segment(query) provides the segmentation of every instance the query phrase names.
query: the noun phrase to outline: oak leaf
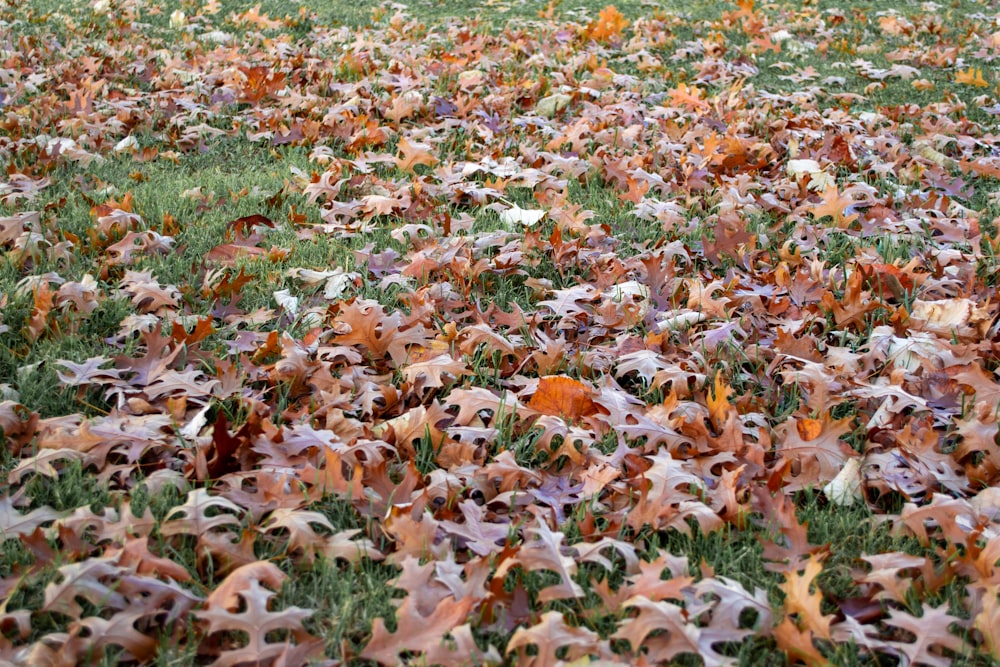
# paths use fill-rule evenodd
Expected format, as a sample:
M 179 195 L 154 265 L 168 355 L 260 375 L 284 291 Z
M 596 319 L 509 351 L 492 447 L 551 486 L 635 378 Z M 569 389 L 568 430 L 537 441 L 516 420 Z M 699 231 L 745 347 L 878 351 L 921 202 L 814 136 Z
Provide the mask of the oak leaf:
M 408 354 L 407 349 L 409 345 L 424 345 L 429 337 L 429 331 L 420 323 L 404 328 L 402 313 L 387 314 L 381 304 L 375 301 L 359 300 L 343 305 L 335 320 L 335 330 L 338 334 L 337 342 L 341 344 L 364 346 L 374 359 L 380 359 L 388 355 L 398 367 L 406 361 Z
M 703 629 L 693 622 L 685 608 L 669 602 L 655 602 L 640 595 L 625 603 L 624 608 L 638 610 L 638 615 L 621 623 L 612 638 L 629 640 L 634 654 L 639 655 L 645 649 L 649 659 L 656 663 L 668 662 L 683 654 L 698 655 L 707 667 L 732 664 L 734 659 L 723 656 L 713 649 L 712 642 L 703 633 Z
M 169 536 L 182 534 L 200 536 L 222 526 L 238 526 L 240 522 L 234 514 L 242 514 L 243 510 L 234 503 L 221 496 L 211 496 L 205 488 L 199 488 L 189 492 L 185 503 L 172 509 L 167 515 L 160 529 L 162 536 Z M 213 516 L 208 515 L 209 510 L 224 510 Z
M 451 381 L 472 373 L 465 363 L 456 360 L 449 354 L 443 353 L 428 359 L 404 365 L 400 370 L 409 383 L 416 384 L 421 377 L 423 386 L 429 388 L 439 388 L 445 385 L 446 381 L 442 376 L 446 374 L 451 377 Z
M 98 608 L 122 610 L 126 608 L 127 604 L 126 598 L 116 590 L 118 581 L 125 571 L 114 558 L 90 558 L 77 563 L 70 563 L 59 568 L 60 583 L 50 583 L 45 590 L 43 611 L 63 613 L 75 619 L 80 619 L 84 609 L 76 599 L 82 598 Z
M 563 376 L 546 376 L 539 379 L 537 388 L 528 403 L 529 408 L 546 415 L 558 416 L 570 421 L 575 421 L 581 418 L 595 414 L 598 406 L 593 401 L 593 390 L 585 384 L 571 378 Z
M 57 511 L 47 506 L 41 506 L 22 515 L 15 507 L 13 499 L 9 496 L 0 499 L 0 542 L 17 537 L 29 535 L 42 525 L 57 520 L 66 515 L 66 513 Z
M 888 625 L 906 631 L 914 636 L 914 642 L 895 641 L 887 643 L 906 659 L 907 664 L 922 664 L 934 667 L 947 667 L 954 664 L 954 658 L 941 650 L 946 650 L 960 655 L 966 645 L 961 638 L 950 632 L 949 628 L 953 625 L 965 626 L 966 622 L 948 613 L 947 606 L 931 607 L 924 605 L 922 616 L 918 617 L 898 609 L 891 609 L 889 618 L 884 621 Z
M 597 20 L 591 24 L 588 30 L 588 36 L 597 41 L 601 42 L 616 41 L 621 38 L 621 33 L 628 27 L 629 22 L 614 5 L 608 5 L 600 11 Z
M 822 562 L 815 555 L 810 557 L 802 574 L 795 571 L 785 572 L 785 583 L 780 587 L 785 594 L 784 610 L 787 615 L 797 615 L 799 627 L 810 632 L 822 639 L 831 639 L 830 625 L 834 617 L 830 615 L 823 616 L 820 608 L 823 597 L 821 591 L 811 592 L 811 588 L 822 569 Z
M 397 610 L 397 630 L 391 633 L 386 629 L 384 621 L 380 618 L 375 619 L 372 630 L 372 637 L 360 655 L 363 658 L 387 665 L 396 665 L 400 663 L 399 654 L 404 651 L 420 653 L 431 653 L 439 650 L 448 641 L 447 636 L 463 624 L 472 608 L 474 600 L 468 597 L 457 600 L 451 595 L 442 600 L 430 616 L 423 616 L 417 610 L 410 597 L 405 598 Z M 474 659 L 474 655 L 466 655 L 465 660 Z
M 584 597 L 584 591 L 574 579 L 578 567 L 576 559 L 565 553 L 562 545 L 565 535 L 561 532 L 553 532 L 543 518 L 538 518 L 534 526 L 526 529 L 526 542 L 513 558 L 505 559 L 497 569 L 495 576 L 503 578 L 512 567 L 519 565 L 528 571 L 549 570 L 557 573 L 560 581 L 539 591 L 537 599 L 541 602 L 547 602 L 552 600 Z
M 550 611 L 543 614 L 539 622 L 528 628 L 518 628 L 511 637 L 506 650 L 507 656 L 516 651 L 518 653 L 519 663 L 533 667 L 553 667 L 567 663 L 556 656 L 564 647 L 568 649 L 567 658 L 571 661 L 596 653 L 600 654 L 608 652 L 597 634 L 587 628 L 567 626 L 563 613 Z M 537 654 L 529 658 L 525 650 L 530 645 L 535 645 Z
M 218 650 L 219 656 L 212 664 L 217 667 L 226 667 L 251 664 L 257 665 L 270 664 L 291 649 L 293 638 L 304 653 L 303 658 L 315 658 L 322 654 L 323 641 L 310 635 L 303 627 L 303 622 L 313 614 L 312 610 L 292 606 L 273 612 L 268 608 L 275 593 L 263 587 L 258 579 L 250 578 L 235 594 L 242 599 L 245 609 L 240 611 L 219 606 L 213 606 L 194 613 L 198 619 L 207 623 L 206 643 L 210 641 L 213 634 L 224 631 L 244 633 L 247 640 L 246 645 L 236 649 Z M 290 636 L 283 642 L 268 641 L 268 635 L 278 631 L 287 631 Z
M 954 78 L 955 83 L 979 87 L 988 87 L 989 84 L 983 77 L 982 69 L 971 66 L 966 69 L 957 71 Z
M 398 144 L 400 157 L 395 158 L 395 166 L 402 171 L 413 173 L 416 165 L 423 165 L 431 167 L 439 161 L 431 152 L 431 147 L 427 145 L 418 143 L 411 143 L 404 137 L 400 137 Z
M 108 619 L 95 616 L 86 617 L 70 627 L 72 632 L 74 625 L 86 628 L 94 639 L 93 644 L 94 648 L 112 645 L 123 647 L 136 661 L 145 662 L 151 659 L 156 653 L 158 643 L 153 634 L 136 629 L 136 623 L 148 618 L 153 612 L 141 608 L 123 611 L 115 614 Z

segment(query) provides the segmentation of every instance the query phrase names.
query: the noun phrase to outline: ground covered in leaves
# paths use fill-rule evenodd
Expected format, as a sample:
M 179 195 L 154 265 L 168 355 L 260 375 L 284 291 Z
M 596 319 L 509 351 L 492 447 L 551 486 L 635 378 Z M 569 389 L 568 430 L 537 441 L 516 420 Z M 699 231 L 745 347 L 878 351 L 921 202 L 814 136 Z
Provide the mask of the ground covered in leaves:
M 6 2 L 0 12 L 0 366 L 3 489 L 0 493 L 0 664 L 588 664 L 986 664 L 1000 656 L 997 219 L 1000 16 L 995 3 L 744 3 L 691 11 L 658 3 L 585 6 L 512 2 L 357 6 L 93 0 L 89 3 Z

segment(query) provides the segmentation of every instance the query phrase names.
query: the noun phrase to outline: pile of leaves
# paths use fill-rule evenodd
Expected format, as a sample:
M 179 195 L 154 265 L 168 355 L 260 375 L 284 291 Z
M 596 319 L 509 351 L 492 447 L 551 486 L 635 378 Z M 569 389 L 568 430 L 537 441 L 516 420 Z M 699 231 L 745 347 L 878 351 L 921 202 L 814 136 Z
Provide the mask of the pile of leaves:
M 0 419 L 5 444 L 0 533 L 8 558 L 0 575 L 0 660 L 10 664 L 147 663 L 182 654 L 201 665 L 291 665 L 317 663 L 444 664 L 669 663 L 684 655 L 714 666 L 782 654 L 790 661 L 824 665 L 836 647 L 906 665 L 1000 658 L 1000 451 L 998 435 L 997 153 L 995 60 L 1000 56 L 1000 21 L 994 8 L 946 16 L 932 3 L 902 11 L 743 2 L 701 18 L 646 8 L 628 15 L 611 6 L 580 14 L 551 5 L 536 19 L 511 19 L 498 28 L 470 17 L 423 22 L 418 10 L 383 5 L 362 28 L 327 23 L 306 8 L 292 16 L 188 1 L 174 11 L 140 0 L 99 0 L 62 12 L 7 4 L 0 25 L 0 155 L 9 168 L 0 189 L 4 292 L 0 332 L 6 361 Z M 388 572 L 395 610 L 336 643 L 311 609 L 289 604 L 281 591 L 322 564 L 347 576 L 366 567 Z M 204 154 L 224 164 L 226 147 L 243 142 L 270 159 L 280 184 L 271 192 L 188 190 L 179 201 L 142 202 L 129 191 L 160 164 L 162 179 Z M 864 520 L 853 531 L 887 533 L 898 547 L 830 567 L 839 545 L 814 543 L 798 512 L 806 501 Z M 666 536 L 737 538 L 767 579 L 739 579 L 663 544 Z M 24 398 L 41 361 L 73 408 L 57 414 Z M 96 335 L 99 342 L 73 358 L 37 359 L 47 342 Z M 209 234 L 200 219 L 239 201 L 257 207 Z M 106 163 L 125 164 L 133 179 L 110 184 L 94 174 Z M 824 590 L 834 575 L 847 580 L 849 596 Z M 307 247 L 348 248 L 310 261 Z M 90 217 L 67 215 L 83 201 Z

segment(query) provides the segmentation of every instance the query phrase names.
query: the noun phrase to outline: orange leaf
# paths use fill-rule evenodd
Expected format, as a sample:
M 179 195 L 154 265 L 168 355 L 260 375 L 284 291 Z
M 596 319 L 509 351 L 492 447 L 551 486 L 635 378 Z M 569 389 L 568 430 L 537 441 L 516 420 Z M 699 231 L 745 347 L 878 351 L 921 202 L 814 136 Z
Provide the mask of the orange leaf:
M 819 420 L 808 418 L 804 418 L 797 421 L 796 426 L 800 437 L 803 441 L 808 442 L 816 439 L 822 433 L 822 424 Z
M 543 414 L 563 417 L 568 420 L 573 420 L 594 414 L 598 408 L 591 398 L 593 391 L 586 385 L 569 377 L 561 376 L 547 376 L 540 379 L 537 390 L 528 403 L 528 407 Z
M 826 216 L 831 216 L 839 226 L 845 226 L 849 224 L 858 217 L 858 213 L 852 213 L 846 216 L 844 214 L 845 210 L 855 202 L 850 196 L 842 195 L 835 185 L 829 185 L 822 195 L 822 203 L 814 206 L 811 211 L 815 219 L 818 220 Z
M 703 91 L 695 85 L 688 86 L 684 83 L 679 83 L 677 87 L 667 91 L 673 106 L 684 107 L 690 110 L 701 108 L 708 108 L 709 104 L 701 97 Z
M 794 661 L 802 663 L 810 667 L 819 667 L 826 666 L 831 664 L 819 651 L 813 643 L 811 631 L 802 631 L 789 617 L 785 617 L 781 623 L 775 628 L 773 632 L 778 648 Z
M 719 427 L 725 423 L 729 412 L 733 408 L 728 397 L 733 394 L 733 389 L 725 383 L 721 374 L 717 374 L 713 388 L 706 400 L 709 413 L 709 419 L 714 426 Z
M 29 339 L 33 341 L 37 339 L 46 328 L 49 314 L 53 307 L 54 299 L 56 293 L 50 288 L 47 282 L 42 282 L 37 288 L 33 290 L 33 299 L 34 305 L 30 320 L 26 328 Z
M 822 570 L 822 562 L 816 555 L 812 555 L 807 563 L 803 574 L 794 571 L 785 573 L 786 582 L 780 587 L 785 594 L 784 610 L 786 615 L 798 614 L 798 625 L 801 629 L 813 632 L 817 637 L 828 640 L 832 638 L 830 627 L 833 615 L 822 615 L 821 606 L 823 595 L 817 588 L 816 592 L 811 592 L 810 588 Z
M 620 13 L 614 5 L 609 5 L 602 9 L 599 13 L 597 21 L 592 24 L 589 30 L 589 36 L 596 41 L 603 42 L 611 41 L 620 38 L 622 31 L 629 25 L 629 21 Z
M 961 70 L 957 71 L 954 80 L 956 83 L 978 87 L 988 87 L 989 83 L 983 78 L 982 68 L 975 68 L 970 66 L 967 70 Z

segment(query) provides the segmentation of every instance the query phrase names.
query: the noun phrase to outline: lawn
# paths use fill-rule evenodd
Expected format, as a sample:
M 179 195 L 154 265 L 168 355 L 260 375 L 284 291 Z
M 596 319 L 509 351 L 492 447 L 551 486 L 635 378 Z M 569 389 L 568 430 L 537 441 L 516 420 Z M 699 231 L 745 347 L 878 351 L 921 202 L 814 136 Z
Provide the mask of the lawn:
M 0 0 L 0 368 L 0 665 L 621 664 L 989 665 L 1000 658 L 1000 485 L 997 225 L 1000 220 L 1000 9 L 995 1 L 718 3 L 429 0 L 378 4 L 329 1 Z

